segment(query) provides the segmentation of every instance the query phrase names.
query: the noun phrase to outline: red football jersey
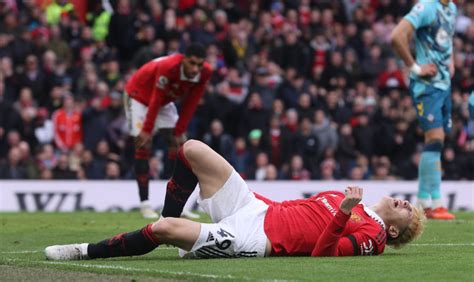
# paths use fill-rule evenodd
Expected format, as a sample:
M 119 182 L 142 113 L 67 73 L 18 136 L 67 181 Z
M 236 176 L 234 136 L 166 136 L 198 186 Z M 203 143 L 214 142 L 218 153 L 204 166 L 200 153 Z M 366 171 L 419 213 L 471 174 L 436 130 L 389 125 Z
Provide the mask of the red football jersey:
M 71 113 L 67 113 L 64 109 L 60 108 L 54 112 L 52 118 L 54 126 L 54 138 L 56 146 L 62 150 L 69 150 L 73 149 L 75 145 L 82 142 L 82 117 L 80 111 L 75 111 Z
M 383 253 L 386 242 L 386 236 L 385 225 L 377 214 L 360 204 L 353 208 L 350 215 L 344 214 L 339 208 L 341 202 L 345 197 L 343 193 L 335 191 L 326 191 L 318 194 L 310 198 L 283 202 L 273 202 L 257 194 L 258 198 L 270 205 L 265 217 L 264 228 L 266 234 L 272 245 L 271 256 L 343 256 L 366 255 L 378 255 Z
M 184 56 L 180 53 L 158 58 L 147 63 L 140 68 L 130 79 L 126 85 L 125 89 L 130 97 L 147 106 L 148 108 L 142 131 L 151 133 L 154 127 L 155 120 L 160 108 L 168 103 L 180 99 L 182 104 L 175 130 L 175 135 L 180 135 L 184 133 L 191 118 L 198 104 L 200 99 L 204 93 L 206 84 L 210 78 L 212 73 L 212 68 L 206 61 L 201 72 L 195 78 L 191 79 L 187 78 L 184 74 L 181 62 Z

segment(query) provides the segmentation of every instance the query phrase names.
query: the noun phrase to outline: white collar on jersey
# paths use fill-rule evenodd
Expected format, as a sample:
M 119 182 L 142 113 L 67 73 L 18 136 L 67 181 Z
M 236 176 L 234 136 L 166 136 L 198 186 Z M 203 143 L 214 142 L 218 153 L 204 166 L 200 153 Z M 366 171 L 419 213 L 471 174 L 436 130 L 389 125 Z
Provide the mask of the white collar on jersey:
M 198 83 L 200 80 L 200 75 L 202 74 L 198 73 L 194 78 L 188 78 L 184 73 L 184 68 L 182 64 L 180 66 L 180 80 L 183 81 L 187 81 L 195 83 Z
M 386 227 L 386 226 L 384 222 L 381 217 L 367 206 L 364 203 L 363 205 L 364 211 L 373 219 L 377 222 L 382 226 L 385 231 Z

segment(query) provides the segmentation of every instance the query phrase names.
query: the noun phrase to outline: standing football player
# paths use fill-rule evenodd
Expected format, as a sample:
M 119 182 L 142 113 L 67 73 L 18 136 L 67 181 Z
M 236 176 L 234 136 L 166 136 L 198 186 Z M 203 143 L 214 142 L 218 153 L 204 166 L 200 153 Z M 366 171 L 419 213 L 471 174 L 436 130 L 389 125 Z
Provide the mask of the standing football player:
M 197 43 L 192 43 L 187 48 L 184 54 L 174 54 L 152 60 L 141 67 L 130 79 L 125 87 L 124 104 L 130 135 L 134 137 L 135 149 L 135 156 L 134 169 L 138 185 L 141 204 L 140 209 L 144 218 L 158 218 L 158 214 L 152 209 L 148 200 L 149 192 L 149 160 L 153 134 L 159 131 L 159 133 L 168 146 L 168 159 L 175 161 L 178 147 L 186 141 L 185 132 L 200 100 L 204 93 L 206 85 L 212 74 L 212 70 L 209 64 L 204 61 L 206 55 L 205 48 Z M 181 100 L 181 107 L 179 116 L 174 101 Z M 166 189 L 174 189 L 173 183 L 169 183 Z M 187 210 L 187 215 L 192 217 L 194 215 Z
M 442 173 L 440 157 L 446 133 L 451 130 L 451 78 L 454 73 L 453 50 L 453 39 L 456 14 L 456 5 L 448 0 L 420 0 L 393 30 L 391 37 L 392 45 L 395 51 L 401 58 L 410 71 L 410 91 L 417 113 L 420 125 L 424 132 L 425 145 L 421 157 L 418 170 L 419 176 L 418 205 L 424 209 L 428 218 L 449 220 L 456 218 L 443 205 L 441 198 L 440 188 Z M 416 59 L 411 55 L 409 45 L 413 37 L 416 48 Z

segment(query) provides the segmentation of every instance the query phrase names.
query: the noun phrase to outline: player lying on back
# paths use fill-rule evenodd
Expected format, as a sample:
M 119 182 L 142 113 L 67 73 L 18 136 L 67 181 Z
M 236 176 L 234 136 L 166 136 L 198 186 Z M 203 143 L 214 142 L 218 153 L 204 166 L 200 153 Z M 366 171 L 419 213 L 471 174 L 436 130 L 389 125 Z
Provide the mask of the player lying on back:
M 322 192 L 310 198 L 281 202 L 274 202 L 250 191 L 246 183 L 226 160 L 202 142 L 190 139 L 180 148 L 175 169 L 169 182 L 174 189 L 167 189 L 164 207 L 159 220 L 136 231 L 121 234 L 94 244 L 78 244 L 49 246 L 45 250 L 46 259 L 55 260 L 74 260 L 143 255 L 163 244 L 169 244 L 180 248 L 180 255 L 189 258 L 222 258 L 245 257 L 286 256 L 337 256 L 378 255 L 383 253 L 386 244 L 398 248 L 410 242 L 422 233 L 424 226 L 424 214 L 406 201 L 385 197 L 372 207 L 361 204 L 363 188 L 349 187 L 342 193 L 335 191 Z M 179 217 L 186 201 L 199 181 L 200 195 L 199 203 L 211 218 L 213 223 L 200 223 Z

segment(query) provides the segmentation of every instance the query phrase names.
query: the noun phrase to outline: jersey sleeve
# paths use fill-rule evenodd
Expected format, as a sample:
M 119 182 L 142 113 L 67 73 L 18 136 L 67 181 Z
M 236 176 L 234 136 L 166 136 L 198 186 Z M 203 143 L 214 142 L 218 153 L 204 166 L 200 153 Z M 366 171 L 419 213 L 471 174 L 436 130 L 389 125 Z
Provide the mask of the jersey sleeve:
M 183 101 L 181 107 L 178 120 L 175 127 L 174 134 L 175 136 L 179 136 L 185 132 L 190 121 L 198 105 L 200 100 L 204 93 L 206 85 L 206 83 L 201 83 L 193 89 Z
M 350 214 L 348 215 L 339 210 L 321 235 L 315 247 L 312 252 L 311 256 L 348 256 L 369 255 L 373 255 L 377 254 L 377 246 L 375 245 L 375 241 L 362 231 L 342 236 L 346 223 L 350 218 Z
M 203 72 L 202 71 L 203 79 L 194 88 L 183 101 L 181 107 L 178 120 L 175 127 L 174 134 L 175 136 L 179 136 L 185 132 L 190 121 L 198 105 L 201 98 L 204 94 L 206 87 L 207 83 L 211 76 L 212 70 L 207 63 Z
M 262 201 L 268 205 L 270 206 L 273 205 L 277 204 L 278 202 L 273 201 L 261 195 L 254 192 L 253 192 L 256 198 Z
M 418 2 L 404 18 L 412 24 L 415 30 L 429 25 L 434 19 L 437 13 L 433 10 L 434 6 L 428 3 Z
M 147 133 L 151 133 L 155 125 L 156 118 L 159 111 L 161 107 L 163 96 L 164 98 L 165 94 L 169 89 L 169 79 L 164 75 L 158 75 L 151 96 L 151 98 L 148 105 L 148 109 L 145 118 L 144 124 L 142 130 Z

